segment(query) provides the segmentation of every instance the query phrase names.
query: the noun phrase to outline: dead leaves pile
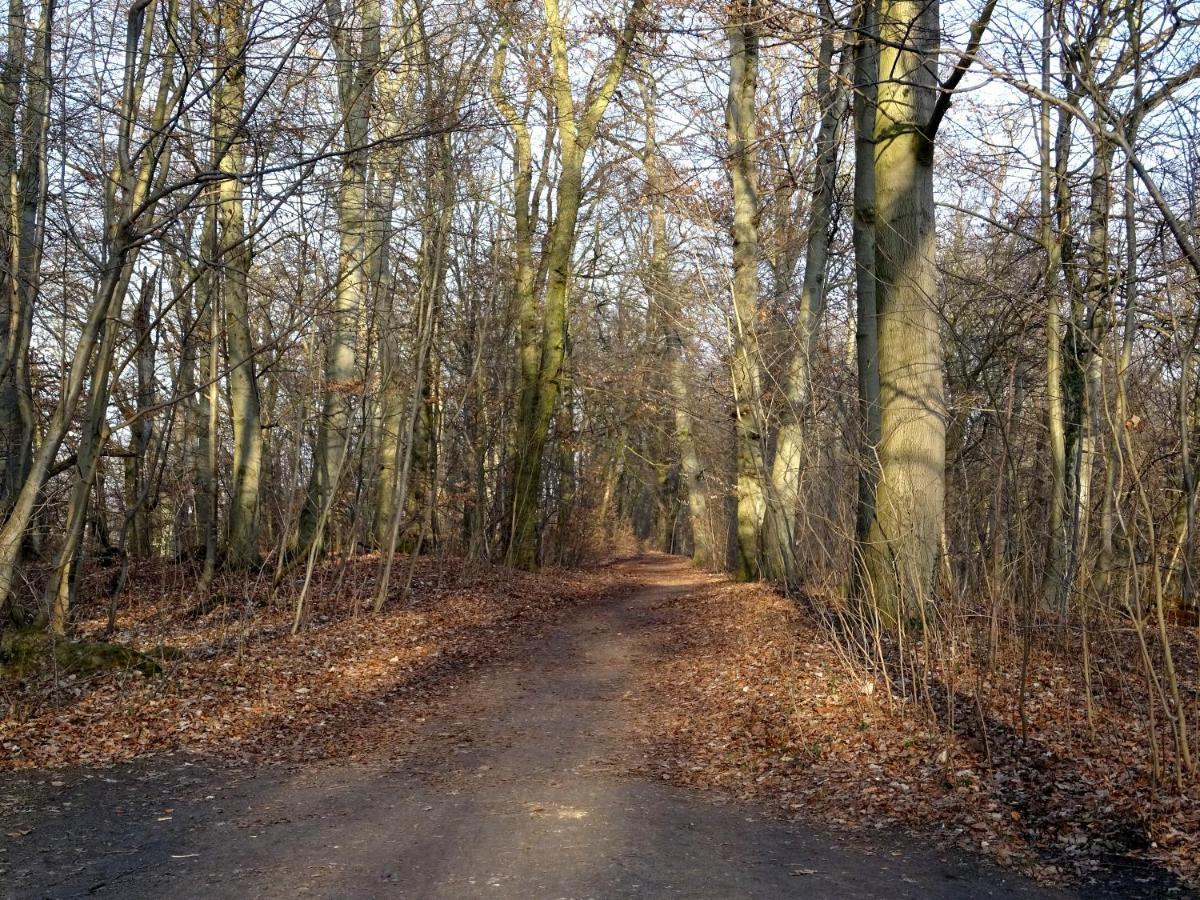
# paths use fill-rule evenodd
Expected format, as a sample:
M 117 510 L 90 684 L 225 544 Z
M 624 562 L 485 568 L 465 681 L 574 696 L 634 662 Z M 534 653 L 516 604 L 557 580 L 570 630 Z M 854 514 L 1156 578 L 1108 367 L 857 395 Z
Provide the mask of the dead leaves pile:
M 1016 676 L 989 676 L 983 706 L 970 683 L 942 693 L 955 699 L 953 729 L 947 725 L 947 705 L 933 716 L 925 705 L 897 698 L 882 681 L 859 672 L 811 615 L 763 587 L 720 582 L 664 605 L 671 624 L 662 665 L 655 669 L 642 725 L 654 773 L 666 779 L 776 805 L 786 815 L 837 827 L 910 829 L 987 855 L 1045 881 L 1084 880 L 1109 866 L 1131 871 L 1138 882 L 1173 883 L 1174 876 L 1200 884 L 1200 790 L 1194 781 L 1181 789 L 1153 784 L 1147 760 L 1145 722 L 1118 702 L 1098 708 L 1094 734 L 1083 719 L 1082 680 L 1051 654 L 1035 653 L 1031 661 L 1027 739 L 1020 736 Z
M 364 558 L 324 566 L 318 574 L 308 629 L 292 637 L 290 604 L 265 607 L 266 586 L 240 583 L 235 575 L 217 589 L 226 591 L 229 602 L 205 605 L 197 617 L 195 601 L 179 590 L 187 578 L 165 570 L 143 572 L 129 590 L 135 600 L 117 637 L 147 652 L 165 644 L 177 651 L 162 660 L 166 675 L 150 679 L 131 672 L 110 672 L 84 680 L 46 670 L 20 683 L 0 683 L 0 769 L 107 765 L 153 753 L 196 752 L 236 761 L 351 757 L 386 751 L 395 734 L 428 712 L 431 692 L 496 656 L 568 605 L 594 599 L 611 590 L 615 576 L 602 571 L 529 574 L 453 561 L 422 560 L 414 572 L 411 597 L 401 606 L 395 599 L 377 616 L 364 607 L 372 597 L 377 560 Z M 83 623 L 83 633 L 104 625 L 99 610 L 97 620 Z

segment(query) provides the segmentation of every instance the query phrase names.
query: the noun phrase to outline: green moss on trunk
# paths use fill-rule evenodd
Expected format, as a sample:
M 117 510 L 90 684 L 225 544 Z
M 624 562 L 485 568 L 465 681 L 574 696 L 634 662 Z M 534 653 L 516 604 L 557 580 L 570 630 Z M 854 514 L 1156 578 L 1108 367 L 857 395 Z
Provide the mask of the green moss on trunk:
M 20 679 L 39 667 L 52 664 L 64 673 L 88 675 L 115 670 L 137 670 L 148 676 L 162 674 L 162 666 L 152 657 L 125 645 L 94 641 L 70 641 L 58 638 L 43 630 L 19 630 L 0 634 L 0 674 Z

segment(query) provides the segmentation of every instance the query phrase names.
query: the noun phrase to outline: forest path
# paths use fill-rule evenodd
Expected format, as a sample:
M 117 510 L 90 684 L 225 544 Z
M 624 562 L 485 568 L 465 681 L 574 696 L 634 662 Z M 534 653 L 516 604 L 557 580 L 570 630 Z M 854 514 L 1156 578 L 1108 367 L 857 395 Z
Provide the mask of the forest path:
M 640 587 L 576 609 L 514 655 L 474 675 L 432 713 L 390 762 L 231 770 L 168 758 L 93 773 L 43 774 L 22 789 L 38 809 L 35 832 L 0 852 L 0 895 L 16 897 L 203 897 L 572 898 L 679 897 L 716 898 L 935 898 L 1060 896 L 963 854 L 938 851 L 905 836 L 887 833 L 853 836 L 775 821 L 761 811 L 627 773 L 638 752 L 635 726 L 638 688 L 659 655 L 666 625 L 659 605 L 671 595 L 696 589 L 707 578 L 676 558 L 651 556 L 620 563 Z

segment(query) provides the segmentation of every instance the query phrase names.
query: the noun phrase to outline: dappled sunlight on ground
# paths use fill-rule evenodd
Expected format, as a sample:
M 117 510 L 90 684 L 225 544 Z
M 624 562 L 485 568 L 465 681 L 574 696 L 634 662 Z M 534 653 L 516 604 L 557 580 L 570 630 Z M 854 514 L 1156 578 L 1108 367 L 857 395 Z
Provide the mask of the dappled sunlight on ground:
M 286 602 L 266 605 L 267 586 L 194 615 L 194 603 L 183 592 L 136 600 L 137 615 L 123 619 L 120 637 L 151 654 L 162 644 L 183 652 L 163 658 L 164 676 L 150 679 L 131 672 L 111 672 L 84 679 L 46 669 L 34 677 L 0 683 L 0 697 L 9 709 L 0 723 L 0 767 L 106 764 L 152 753 L 181 750 L 244 757 L 288 758 L 371 752 L 364 732 L 394 700 L 403 700 L 431 678 L 487 661 L 511 642 L 570 603 L 594 598 L 611 588 L 614 575 L 601 571 L 531 575 L 454 560 L 423 560 L 417 567 L 411 598 L 401 608 L 398 593 L 379 616 L 361 607 L 373 594 L 378 560 L 365 556 L 347 564 L 332 560 L 319 571 L 308 628 L 297 637 L 290 634 L 291 612 Z M 393 727 L 403 718 L 389 710 L 386 720 Z M 151 584 L 179 583 L 179 578 L 154 578 Z M 131 593 L 147 586 L 134 582 Z

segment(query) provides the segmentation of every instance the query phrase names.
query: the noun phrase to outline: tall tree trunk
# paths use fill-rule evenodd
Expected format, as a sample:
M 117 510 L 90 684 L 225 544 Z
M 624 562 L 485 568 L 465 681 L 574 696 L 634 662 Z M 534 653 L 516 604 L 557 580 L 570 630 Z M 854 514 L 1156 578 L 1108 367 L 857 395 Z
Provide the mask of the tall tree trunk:
M 4 454 L 3 480 L 0 484 L 0 501 L 6 510 L 23 483 L 27 443 L 32 446 L 32 431 L 21 420 L 16 379 L 17 347 L 20 341 L 21 312 L 14 301 L 18 301 L 16 270 L 13 262 L 19 251 L 18 222 L 11 185 L 16 181 L 19 163 L 18 112 L 25 71 L 26 12 L 23 0 L 10 0 L 8 8 L 8 26 L 4 58 L 0 66 L 0 225 L 0 248 L 4 262 L 0 269 L 0 386 L 0 449 Z
M 555 204 L 556 215 L 549 238 L 545 264 L 547 275 L 542 308 L 540 340 L 537 335 L 532 269 L 524 270 L 521 216 L 528 227 L 528 207 L 522 210 L 521 195 L 528 197 L 528 187 L 518 165 L 518 274 L 517 301 L 520 326 L 519 361 L 521 380 L 513 455 L 513 469 L 508 500 L 506 563 L 518 568 L 531 569 L 537 566 L 536 520 L 545 445 L 557 403 L 566 348 L 567 302 L 583 185 L 583 165 L 600 123 L 621 79 L 646 0 L 633 0 L 605 75 L 592 91 L 581 114 L 576 113 L 569 70 L 566 32 L 557 0 L 544 0 L 553 76 L 550 90 L 555 106 L 560 165 Z M 497 101 L 521 144 L 523 129 L 526 149 L 529 136 L 510 105 L 501 99 Z M 498 85 L 503 59 L 499 54 L 493 76 L 493 94 L 499 96 Z
M 368 0 L 360 7 L 361 23 L 352 28 L 349 10 L 337 9 L 337 18 L 330 22 L 338 67 L 338 95 L 344 122 L 344 138 L 337 207 L 340 239 L 337 283 L 331 334 L 326 350 L 324 394 L 309 486 L 300 519 L 296 550 L 302 554 L 321 541 L 323 528 L 347 447 L 353 400 L 361 391 L 357 349 L 359 325 L 366 299 L 366 253 L 370 230 L 366 210 L 369 113 L 380 52 L 380 9 L 378 0 Z M 361 35 L 356 46 L 352 36 L 356 31 Z
M 391 257 L 392 223 L 395 208 L 401 151 L 396 142 L 402 130 L 402 104 L 409 98 L 410 74 L 416 67 L 416 50 L 410 37 L 409 22 L 393 21 L 388 37 L 386 58 L 394 62 L 380 67 L 376 75 L 376 89 L 378 97 L 379 143 L 373 154 L 372 235 L 368 255 L 369 286 L 377 325 L 377 361 L 380 371 L 380 387 L 374 420 L 377 461 L 374 543 L 384 548 L 389 540 L 399 474 L 400 443 L 404 414 L 405 374 L 395 313 L 394 280 Z
M 879 64 L 877 0 L 862 0 L 856 14 L 858 25 L 854 51 L 854 95 L 853 110 L 855 141 L 853 240 L 855 261 L 856 307 L 855 342 L 859 413 L 858 446 L 859 463 L 857 485 L 855 537 L 859 549 L 852 575 L 853 593 L 859 593 L 866 585 L 863 553 L 874 517 L 875 493 L 878 477 L 877 455 L 880 437 L 876 253 L 875 238 L 875 137 L 876 99 Z
M 258 380 L 247 282 L 251 257 L 244 221 L 241 183 L 239 178 L 244 167 L 243 130 L 247 44 L 246 11 L 242 0 L 220 0 L 217 7 L 218 49 L 217 66 L 220 77 L 214 90 L 212 122 L 217 169 L 226 176 L 218 182 L 219 255 L 223 289 L 222 295 L 228 357 L 228 381 L 233 443 L 232 485 L 224 561 L 231 568 L 247 568 L 259 562 L 257 523 L 263 446 Z
M 33 39 L 34 53 L 31 64 L 26 65 L 26 10 L 22 0 L 10 0 L 6 55 L 0 74 L 0 185 L 5 186 L 0 195 L 0 245 L 5 263 L 0 269 L 0 454 L 4 455 L 0 477 L 0 512 L 7 512 L 29 472 L 32 458 L 35 419 L 29 379 L 29 345 L 32 333 L 33 313 L 39 290 L 44 231 L 47 182 L 46 154 L 51 78 L 50 30 L 56 5 L 45 2 Z M 24 82 L 25 101 L 18 120 L 17 110 Z
M 218 507 L 219 481 L 216 463 L 216 448 L 219 438 L 215 426 L 215 392 L 213 358 L 218 354 L 219 324 L 218 268 L 215 258 L 216 215 L 214 202 L 206 210 L 202 227 L 200 271 L 195 273 L 198 304 L 195 327 L 196 363 L 200 378 L 189 413 L 195 438 L 192 455 L 192 463 L 197 520 L 197 541 L 193 550 L 197 557 L 204 560 L 206 569 L 215 563 L 219 513 Z
M 933 186 L 933 135 L 928 132 L 933 116 L 940 26 L 938 3 L 921 0 L 880 0 L 879 78 L 875 126 L 876 302 L 880 395 L 879 481 L 876 490 L 874 516 L 864 553 L 872 594 L 884 620 L 899 621 L 922 618 L 921 604 L 930 601 L 942 526 L 945 485 L 945 417 L 940 323 L 936 304 L 935 217 Z
M 1111 198 L 1111 169 L 1115 146 L 1104 137 L 1095 137 L 1093 143 L 1093 164 L 1089 187 L 1088 232 L 1087 246 L 1083 256 L 1087 270 L 1071 330 L 1068 374 L 1073 389 L 1067 398 L 1067 459 L 1075 461 L 1071 544 L 1073 563 L 1069 568 L 1068 588 L 1073 584 L 1089 534 L 1093 502 L 1092 489 L 1102 436 L 1102 408 L 1104 401 L 1101 383 L 1111 295 L 1108 259 L 1108 238 Z M 1099 564 L 1103 570 L 1107 565 L 1102 557 Z M 1098 572 L 1102 582 L 1105 576 Z
M 1107 447 L 1105 490 L 1102 509 L 1102 549 L 1096 582 L 1098 587 L 1108 587 L 1116 564 L 1115 539 L 1117 505 L 1119 501 L 1117 475 L 1121 453 L 1120 436 L 1129 415 L 1128 392 L 1128 379 L 1137 331 L 1138 299 L 1138 238 L 1136 174 L 1127 159 L 1124 166 L 1123 193 L 1123 219 L 1125 242 L 1124 275 L 1121 286 L 1125 306 L 1123 319 L 1121 347 L 1115 371 L 1116 401 L 1113 426 L 1115 430 Z M 1181 462 L 1184 521 L 1186 534 L 1186 511 L 1190 506 L 1191 454 L 1190 439 L 1191 424 L 1187 415 L 1188 404 L 1184 402 L 1180 409 Z M 1179 387 L 1181 399 L 1188 395 L 1191 378 L 1193 348 L 1187 347 L 1181 355 Z M 1135 113 L 1124 129 L 1130 146 L 1135 146 L 1140 113 Z M 1139 101 L 1141 92 L 1141 69 L 1138 61 L 1135 76 L 1135 101 Z M 1189 579 L 1185 577 L 1182 584 L 1185 603 L 1190 591 Z M 1131 22 L 1135 21 L 1131 10 Z
M 506 500 L 506 519 L 503 525 L 508 560 L 516 565 L 516 542 L 529 539 L 524 532 L 532 526 L 531 500 L 521 478 L 529 451 L 527 430 L 532 413 L 530 406 L 538 373 L 537 300 L 535 294 L 535 275 L 533 263 L 532 190 L 532 162 L 530 134 L 527 125 L 505 95 L 501 84 L 511 33 L 507 28 L 502 35 L 494 62 L 491 84 L 492 99 L 506 119 L 514 138 L 514 229 L 513 240 L 515 260 L 513 298 L 517 329 L 517 364 L 520 388 L 511 461 L 511 475 Z
M 755 157 L 758 45 L 755 18 L 759 13 L 754 0 L 748 0 L 732 13 L 733 18 L 725 28 L 730 48 L 730 74 L 726 113 L 727 138 L 730 151 L 727 164 L 733 196 L 733 267 L 732 290 L 734 334 L 732 377 L 736 408 L 737 470 L 737 577 L 745 581 L 759 578 L 761 558 L 761 529 L 766 510 L 765 424 L 763 417 L 758 332 L 758 232 L 759 216 Z
M 695 442 L 691 392 L 687 377 L 687 367 L 677 289 L 672 280 L 669 260 L 665 202 L 667 189 L 663 175 L 665 164 L 657 143 L 657 84 L 652 75 L 648 74 L 642 78 L 642 94 L 645 113 L 645 141 L 643 161 L 650 203 L 649 214 L 651 245 L 647 286 L 662 329 L 664 362 L 673 412 L 674 435 L 687 494 L 688 524 L 692 539 L 692 559 L 697 565 L 708 568 L 716 564 L 702 467 Z
M 1047 608 L 1061 610 L 1066 604 L 1068 567 L 1067 462 L 1065 408 L 1063 392 L 1063 352 L 1059 286 L 1063 244 L 1064 226 L 1069 225 L 1069 203 L 1067 199 L 1066 170 L 1070 144 L 1070 113 L 1060 108 L 1054 143 L 1054 157 L 1052 170 L 1050 130 L 1051 46 L 1053 30 L 1053 10 L 1048 3 L 1043 15 L 1041 54 L 1043 97 L 1040 110 L 1040 148 L 1041 240 L 1045 254 L 1043 285 L 1046 319 L 1045 327 L 1048 446 L 1050 458 L 1047 551 L 1042 580 L 1042 593 Z
M 782 418 L 776 438 L 766 519 L 763 534 L 763 575 L 790 590 L 798 588 L 803 574 L 795 546 L 795 521 L 800 498 L 800 480 L 805 454 L 805 423 L 811 398 L 811 365 L 826 300 L 826 274 L 838 162 L 838 132 L 846 107 L 845 72 L 833 72 L 834 40 L 832 29 L 832 11 L 826 3 L 822 11 L 829 23 L 822 36 L 818 61 L 817 89 L 821 113 L 806 247 L 805 264 L 795 337 L 785 385 Z
M 419 409 L 413 436 L 412 463 L 409 472 L 410 485 L 407 496 L 410 529 L 400 544 L 411 549 L 420 541 L 429 548 L 437 541 L 436 507 L 440 411 L 440 375 L 436 351 L 447 266 L 447 245 L 455 207 L 456 191 L 450 135 L 444 134 L 431 139 L 427 148 L 426 179 L 430 192 L 423 222 L 417 269 L 418 291 L 423 300 L 421 306 L 430 316 L 431 339 L 424 347 L 425 358 L 420 362 L 424 372 Z
M 545 445 L 557 401 L 566 348 L 567 303 L 578 216 L 582 192 L 582 151 L 575 148 L 562 151 L 562 168 L 556 193 L 556 217 L 547 254 L 547 280 L 542 309 L 542 324 L 536 373 L 531 381 L 523 377 L 515 451 L 515 469 L 511 495 L 512 509 L 506 562 L 516 568 L 533 569 L 537 563 L 535 528 Z

